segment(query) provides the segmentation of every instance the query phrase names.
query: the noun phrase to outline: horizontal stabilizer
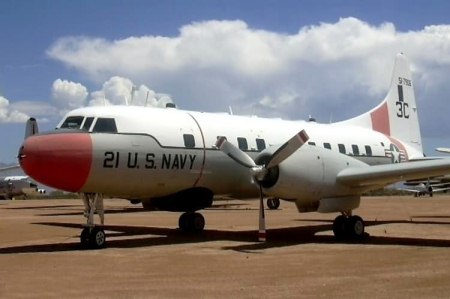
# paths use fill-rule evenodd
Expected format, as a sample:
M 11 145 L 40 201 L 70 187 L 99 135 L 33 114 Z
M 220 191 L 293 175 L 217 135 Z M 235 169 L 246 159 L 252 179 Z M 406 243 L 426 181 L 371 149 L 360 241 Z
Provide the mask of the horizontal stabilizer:
M 436 148 L 436 151 L 444 153 L 450 153 L 450 148 Z

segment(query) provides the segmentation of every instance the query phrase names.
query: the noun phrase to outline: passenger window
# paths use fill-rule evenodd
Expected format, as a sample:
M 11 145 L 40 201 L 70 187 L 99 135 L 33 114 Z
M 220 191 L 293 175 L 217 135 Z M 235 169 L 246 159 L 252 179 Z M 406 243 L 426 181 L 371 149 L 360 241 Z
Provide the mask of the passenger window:
M 308 142 L 309 145 L 314 146 L 316 145 L 316 143 L 311 141 L 312 142 Z
M 238 137 L 237 140 L 238 141 L 238 145 L 239 149 L 244 150 L 248 150 L 248 144 L 246 138 L 240 137 Z
M 93 131 L 93 132 L 112 133 L 117 133 L 117 129 L 115 121 L 113 118 L 98 118 L 94 126 Z
M 358 145 L 353 144 L 352 147 L 353 155 L 359 155 L 359 149 Z
M 86 131 L 90 131 L 89 130 L 94 119 L 94 117 L 90 117 L 86 118 L 86 119 L 83 125 L 82 130 Z
M 263 139 L 257 138 L 256 141 L 256 143 L 258 151 L 261 151 L 265 149 L 266 147 L 265 140 Z
M 344 144 L 338 144 L 338 148 L 340 153 L 345 154 L 346 154 L 346 149 Z
M 66 118 L 66 119 L 63 123 L 60 128 L 76 129 L 80 129 L 82 123 L 84 118 L 83 116 L 70 116 Z
M 195 139 L 193 135 L 191 134 L 185 134 L 183 135 L 184 143 L 186 148 L 195 148 Z
M 366 155 L 368 156 L 372 156 L 372 150 L 370 146 L 366 145 L 365 147 Z
M 331 144 L 329 143 L 324 143 L 323 146 L 324 144 L 324 148 L 329 149 L 331 149 Z

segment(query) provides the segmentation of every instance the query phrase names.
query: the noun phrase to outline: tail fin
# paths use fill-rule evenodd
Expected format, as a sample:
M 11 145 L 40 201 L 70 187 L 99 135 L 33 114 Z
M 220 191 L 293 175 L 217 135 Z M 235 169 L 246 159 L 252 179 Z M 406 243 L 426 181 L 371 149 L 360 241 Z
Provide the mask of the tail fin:
M 345 124 L 368 127 L 385 135 L 399 141 L 404 145 L 410 156 L 423 155 L 423 151 L 418 114 L 410 69 L 408 60 L 403 53 L 399 53 L 396 57 L 390 88 L 386 98 L 376 107 L 368 112 L 344 122 Z
M 35 118 L 31 118 L 26 122 L 25 135 L 25 139 L 26 139 L 30 136 L 35 135 L 39 133 L 37 122 Z

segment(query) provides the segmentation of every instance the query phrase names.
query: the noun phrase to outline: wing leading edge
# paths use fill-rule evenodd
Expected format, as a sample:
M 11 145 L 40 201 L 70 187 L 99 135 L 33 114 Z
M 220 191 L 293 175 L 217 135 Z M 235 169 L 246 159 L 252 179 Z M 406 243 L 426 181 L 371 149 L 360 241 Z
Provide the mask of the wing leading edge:
M 401 181 L 416 179 L 427 177 L 433 177 L 450 173 L 450 159 L 441 159 L 439 160 L 433 160 L 402 163 L 392 164 L 353 168 L 347 168 L 341 171 L 337 176 L 337 181 L 350 186 L 360 187 L 376 185 L 385 186 Z

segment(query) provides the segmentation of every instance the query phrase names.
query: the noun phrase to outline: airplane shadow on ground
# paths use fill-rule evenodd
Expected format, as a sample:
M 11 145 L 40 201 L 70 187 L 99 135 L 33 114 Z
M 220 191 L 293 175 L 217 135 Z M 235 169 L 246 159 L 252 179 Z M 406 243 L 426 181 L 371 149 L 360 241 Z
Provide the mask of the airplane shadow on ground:
M 331 235 L 316 235 L 319 233 L 332 230 L 332 220 L 314 220 L 322 223 L 303 226 L 268 229 L 266 243 L 257 242 L 257 230 L 230 231 L 206 229 L 202 234 L 186 234 L 175 228 L 168 228 L 137 226 L 122 226 L 107 225 L 103 226 L 108 236 L 107 248 L 136 248 L 207 242 L 222 241 L 242 242 L 246 244 L 231 245 L 222 247 L 223 250 L 232 250 L 241 252 L 254 253 L 266 249 L 307 244 L 345 244 L 380 245 L 387 246 L 391 245 L 429 247 L 450 247 L 450 239 L 428 239 L 409 237 L 387 236 L 368 236 L 359 242 L 343 241 L 338 241 Z M 54 243 L 18 246 L 0 248 L 0 254 L 48 252 L 58 252 L 83 250 L 78 241 L 67 243 Z M 366 221 L 366 227 L 384 224 L 450 224 L 449 222 L 393 220 L 395 221 Z M 80 224 L 74 223 L 40 222 L 33 224 L 72 228 L 81 228 Z M 297 220 L 301 222 L 311 222 L 312 220 Z M 426 216 L 426 218 L 433 218 L 433 216 Z
M 49 210 L 61 208 L 72 208 L 75 210 L 72 212 L 63 212 L 45 213 L 35 215 L 37 216 L 73 216 L 82 215 L 84 208 L 83 206 L 71 205 L 51 205 L 47 206 L 38 206 L 16 207 L 9 207 L 5 209 L 20 210 Z M 106 207 L 104 211 L 105 215 L 110 214 L 132 213 L 141 212 L 152 212 L 142 208 L 142 206 L 131 206 L 129 207 L 107 208 Z M 244 211 L 253 210 L 258 210 L 257 208 L 245 207 L 240 206 L 247 206 L 247 204 L 238 204 L 234 203 L 232 204 L 218 204 L 204 210 L 222 210 L 231 211 L 246 210 Z

